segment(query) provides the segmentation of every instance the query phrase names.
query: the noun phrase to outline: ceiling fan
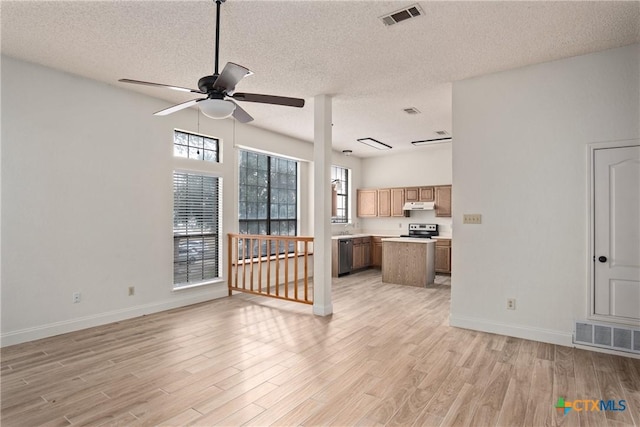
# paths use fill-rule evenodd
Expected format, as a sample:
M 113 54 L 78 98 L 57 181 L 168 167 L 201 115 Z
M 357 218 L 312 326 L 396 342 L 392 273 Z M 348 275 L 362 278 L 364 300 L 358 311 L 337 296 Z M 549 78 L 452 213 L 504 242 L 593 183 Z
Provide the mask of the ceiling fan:
M 225 0 L 213 0 L 216 4 L 216 31 L 215 54 L 215 65 L 214 74 L 202 77 L 198 82 L 198 90 L 182 87 L 129 79 L 120 79 L 119 82 L 166 88 L 178 91 L 207 95 L 206 97 L 195 99 L 158 111 L 153 115 L 164 116 L 179 111 L 197 104 L 202 112 L 207 116 L 216 119 L 223 119 L 233 115 L 234 118 L 243 123 L 253 121 L 252 117 L 233 100 L 296 107 L 300 108 L 304 106 L 304 99 L 249 93 L 235 92 L 235 87 L 244 77 L 253 74 L 250 70 L 240 65 L 231 62 L 227 63 L 221 73 L 218 72 L 219 39 L 220 23 L 220 6 Z

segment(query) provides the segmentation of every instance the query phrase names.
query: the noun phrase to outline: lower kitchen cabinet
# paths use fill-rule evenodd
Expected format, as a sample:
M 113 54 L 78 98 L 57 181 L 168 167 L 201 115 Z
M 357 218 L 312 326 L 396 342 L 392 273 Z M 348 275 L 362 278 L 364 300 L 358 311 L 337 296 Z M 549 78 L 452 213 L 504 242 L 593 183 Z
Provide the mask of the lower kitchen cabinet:
M 364 237 L 362 238 L 356 238 L 352 239 L 353 243 L 353 248 L 352 269 L 357 270 L 363 268 L 369 267 L 370 263 L 371 255 L 371 237 Z
M 381 268 L 382 264 L 382 237 L 376 236 L 371 237 L 371 267 L 377 268 Z
M 437 239 L 435 243 L 435 271 L 438 273 L 444 273 L 451 274 L 451 239 Z

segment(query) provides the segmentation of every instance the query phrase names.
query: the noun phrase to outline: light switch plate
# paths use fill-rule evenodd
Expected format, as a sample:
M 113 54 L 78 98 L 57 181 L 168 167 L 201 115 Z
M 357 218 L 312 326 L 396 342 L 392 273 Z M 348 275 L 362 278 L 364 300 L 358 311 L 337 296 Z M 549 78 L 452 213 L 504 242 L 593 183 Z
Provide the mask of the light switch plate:
M 482 222 L 482 215 L 480 214 L 464 214 L 463 217 L 463 223 L 466 224 L 481 224 Z

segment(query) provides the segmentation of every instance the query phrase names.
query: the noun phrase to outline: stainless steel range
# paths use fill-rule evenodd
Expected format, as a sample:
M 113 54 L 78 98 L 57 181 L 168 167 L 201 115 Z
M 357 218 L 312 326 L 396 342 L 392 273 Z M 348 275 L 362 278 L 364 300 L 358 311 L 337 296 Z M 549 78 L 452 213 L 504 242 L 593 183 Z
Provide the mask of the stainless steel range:
M 439 235 L 438 224 L 430 224 L 411 223 L 409 226 L 409 230 L 407 235 L 402 235 L 399 237 L 424 238 L 430 238 Z

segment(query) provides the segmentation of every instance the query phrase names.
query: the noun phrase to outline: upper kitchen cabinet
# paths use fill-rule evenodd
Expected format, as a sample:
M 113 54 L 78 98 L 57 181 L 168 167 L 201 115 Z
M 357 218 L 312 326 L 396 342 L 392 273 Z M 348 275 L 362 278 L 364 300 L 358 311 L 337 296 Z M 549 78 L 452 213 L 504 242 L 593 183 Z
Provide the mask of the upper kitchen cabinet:
M 378 195 L 377 194 L 378 199 L 378 217 L 391 217 L 391 189 L 377 189 Z
M 378 207 L 378 200 L 377 202 L 378 190 L 376 189 L 369 189 L 365 190 L 357 189 L 357 217 L 376 217 L 378 213 L 377 209 Z
M 407 187 L 409 188 L 405 188 L 405 201 L 408 202 L 415 202 L 419 201 L 420 192 L 420 188 L 418 187 Z
M 438 186 L 434 187 L 435 193 L 435 213 L 436 217 L 451 217 L 451 203 L 452 185 L 446 186 Z
M 405 202 L 430 202 L 434 201 L 434 187 L 411 187 L 405 188 Z
M 391 216 L 396 217 L 401 217 L 405 216 L 405 212 L 403 209 L 406 199 L 406 193 L 405 189 L 401 188 L 393 188 L 389 191 L 391 191 Z
M 433 202 L 434 200 L 434 187 L 420 187 L 419 192 L 419 201 L 422 202 Z

